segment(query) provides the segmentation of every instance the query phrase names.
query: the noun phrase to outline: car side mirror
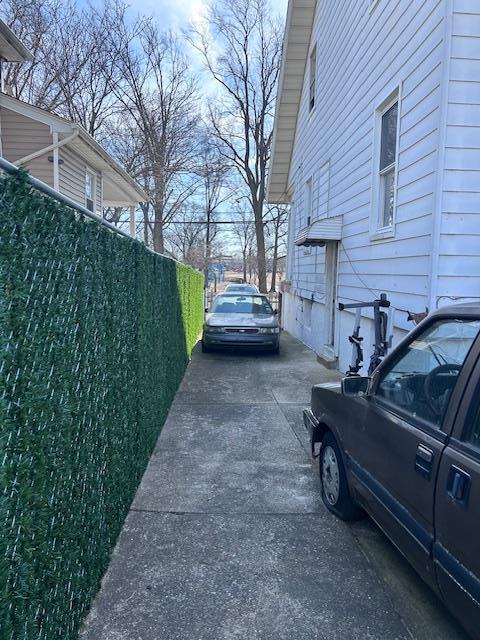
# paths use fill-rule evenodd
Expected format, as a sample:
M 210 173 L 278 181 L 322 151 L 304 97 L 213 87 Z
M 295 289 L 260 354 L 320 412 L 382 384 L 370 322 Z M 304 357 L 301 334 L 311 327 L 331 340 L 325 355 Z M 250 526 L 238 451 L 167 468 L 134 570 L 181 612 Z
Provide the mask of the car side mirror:
M 371 378 L 363 376 L 348 376 L 343 378 L 341 382 L 342 394 L 346 396 L 355 397 L 361 397 L 367 395 L 369 389 Z

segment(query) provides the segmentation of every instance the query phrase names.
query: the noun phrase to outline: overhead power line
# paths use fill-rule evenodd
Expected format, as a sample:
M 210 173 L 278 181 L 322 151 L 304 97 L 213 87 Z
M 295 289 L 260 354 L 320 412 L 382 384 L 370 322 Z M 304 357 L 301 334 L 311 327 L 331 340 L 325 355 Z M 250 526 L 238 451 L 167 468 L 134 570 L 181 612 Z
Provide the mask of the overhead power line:
M 157 221 L 153 220 L 149 221 L 141 220 L 137 220 L 135 224 L 161 224 L 165 226 L 172 224 L 193 224 L 204 225 L 211 224 L 209 225 L 228 224 L 255 224 L 255 220 L 213 220 L 207 221 L 185 220 Z M 116 224 L 129 224 L 130 218 L 116 221 Z M 279 219 L 272 219 L 270 220 L 263 220 L 262 224 L 276 223 Z

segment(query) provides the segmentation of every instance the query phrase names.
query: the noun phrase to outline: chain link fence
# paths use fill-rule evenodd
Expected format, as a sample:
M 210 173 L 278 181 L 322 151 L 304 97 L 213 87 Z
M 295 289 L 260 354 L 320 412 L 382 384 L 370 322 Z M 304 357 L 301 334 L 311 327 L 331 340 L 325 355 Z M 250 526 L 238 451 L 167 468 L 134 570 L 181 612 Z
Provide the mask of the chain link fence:
M 0 640 L 69 640 L 77 638 L 79 627 L 108 564 L 110 554 L 201 329 L 203 312 L 203 276 L 190 268 L 148 251 L 141 243 L 121 236 L 33 189 L 26 173 L 0 178 Z

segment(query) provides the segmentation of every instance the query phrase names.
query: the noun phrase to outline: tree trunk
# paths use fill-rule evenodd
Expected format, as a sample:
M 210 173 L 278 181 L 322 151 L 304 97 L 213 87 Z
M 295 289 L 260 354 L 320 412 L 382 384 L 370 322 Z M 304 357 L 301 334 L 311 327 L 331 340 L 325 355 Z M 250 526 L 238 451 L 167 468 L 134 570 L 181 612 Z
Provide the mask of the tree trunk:
M 277 259 L 278 258 L 274 257 L 272 263 L 272 268 L 271 281 L 270 292 L 276 292 L 276 287 L 277 267 Z
M 144 243 L 148 248 L 149 244 L 149 230 L 150 224 L 149 215 L 150 205 L 147 201 L 147 203 L 140 203 L 140 207 L 142 212 L 143 218 L 143 239 Z
M 162 211 L 155 210 L 154 222 L 153 235 L 153 247 L 155 252 L 163 254 L 164 252 L 164 243 L 163 226 Z
M 211 214 L 210 210 L 207 210 L 207 218 L 206 233 L 205 256 L 204 282 L 205 289 L 209 288 L 208 287 L 208 279 L 209 269 L 211 254 L 210 227 L 210 220 Z
M 246 249 L 242 252 L 243 260 L 243 278 L 244 282 L 247 282 L 247 256 Z
M 257 259 L 258 285 L 261 292 L 266 293 L 267 289 L 266 276 L 266 263 L 265 246 L 262 202 L 256 202 L 254 205 L 255 227 L 257 250 Z

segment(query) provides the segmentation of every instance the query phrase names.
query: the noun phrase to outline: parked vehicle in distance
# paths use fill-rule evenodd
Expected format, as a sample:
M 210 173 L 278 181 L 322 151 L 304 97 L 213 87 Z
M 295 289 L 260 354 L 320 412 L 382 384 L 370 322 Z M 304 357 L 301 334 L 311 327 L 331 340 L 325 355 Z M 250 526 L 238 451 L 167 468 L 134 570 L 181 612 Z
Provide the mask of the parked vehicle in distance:
M 259 294 L 228 293 L 220 294 L 214 299 L 210 313 L 206 315 L 202 339 L 202 351 L 206 352 L 215 347 L 229 347 L 267 349 L 278 353 L 280 341 L 280 329 L 276 314 L 266 296 Z
M 478 551 L 480 523 L 480 307 L 477 303 L 446 307 L 431 314 L 377 367 L 371 378 L 356 376 L 344 378 L 337 391 L 319 385 L 312 388 L 311 408 L 304 410 L 304 422 L 310 434 L 312 450 L 320 442 L 319 464 L 322 498 L 327 508 L 343 520 L 355 519 L 365 509 L 474 638 L 480 638 L 480 555 Z
M 239 284 L 233 283 L 226 286 L 224 291 L 230 293 L 259 293 L 259 289 L 256 285 L 247 283 Z

